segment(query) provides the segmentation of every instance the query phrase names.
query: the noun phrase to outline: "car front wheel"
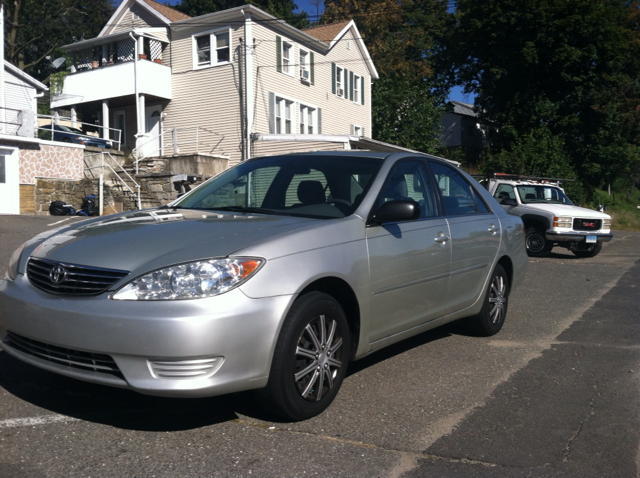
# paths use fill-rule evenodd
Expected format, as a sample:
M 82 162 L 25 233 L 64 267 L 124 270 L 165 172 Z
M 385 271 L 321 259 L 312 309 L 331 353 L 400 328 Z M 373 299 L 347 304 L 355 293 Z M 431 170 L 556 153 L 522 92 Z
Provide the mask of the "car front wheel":
M 544 232 L 532 227 L 526 230 L 526 248 L 528 256 L 537 257 L 544 257 L 549 254 L 553 246 L 546 238 Z
M 338 302 L 329 295 L 318 292 L 311 292 L 300 297 L 295 301 L 284 322 L 276 346 L 267 387 L 257 391 L 259 402 L 266 410 L 286 419 L 297 421 L 307 419 L 322 413 L 336 397 L 345 375 L 348 363 L 350 346 L 350 334 L 345 314 Z

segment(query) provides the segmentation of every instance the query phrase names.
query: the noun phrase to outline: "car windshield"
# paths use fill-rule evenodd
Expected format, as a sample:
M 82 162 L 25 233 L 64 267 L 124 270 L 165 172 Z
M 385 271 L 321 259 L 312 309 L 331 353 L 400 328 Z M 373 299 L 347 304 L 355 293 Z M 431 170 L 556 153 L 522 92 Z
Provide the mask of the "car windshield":
M 198 209 L 284 215 L 328 219 L 348 216 L 356 210 L 367 192 L 381 165 L 383 159 L 366 157 L 350 158 L 320 155 L 298 156 L 291 155 L 259 159 L 245 162 L 208 181 L 181 200 L 173 204 L 173 207 Z
M 542 185 L 519 185 L 517 188 L 522 203 L 547 203 L 566 204 L 571 205 L 572 203 L 560 188 L 552 186 Z

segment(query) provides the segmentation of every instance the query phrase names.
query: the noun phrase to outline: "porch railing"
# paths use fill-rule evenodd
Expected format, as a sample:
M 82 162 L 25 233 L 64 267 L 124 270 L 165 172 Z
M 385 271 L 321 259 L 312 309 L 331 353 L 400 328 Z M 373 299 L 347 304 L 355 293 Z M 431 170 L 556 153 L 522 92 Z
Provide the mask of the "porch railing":
M 153 136 L 133 150 L 132 153 L 135 159 L 136 172 L 138 172 L 139 162 L 159 154 L 165 155 L 169 154 L 180 154 L 182 146 L 182 153 L 193 154 L 198 154 L 200 153 L 211 154 L 220 144 L 224 140 L 225 136 L 203 127 L 199 126 L 190 126 L 192 127 L 172 128 L 163 129 L 160 133 Z M 160 138 L 159 147 L 151 149 L 150 146 L 157 143 Z

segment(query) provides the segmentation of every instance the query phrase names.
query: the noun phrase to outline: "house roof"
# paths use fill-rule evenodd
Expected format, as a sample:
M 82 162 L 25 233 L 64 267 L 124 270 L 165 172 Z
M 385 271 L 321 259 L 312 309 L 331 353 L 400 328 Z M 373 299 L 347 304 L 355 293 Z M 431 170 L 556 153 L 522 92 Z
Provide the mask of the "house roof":
M 468 116 L 477 117 L 478 115 L 473 105 L 453 100 L 449 102 L 450 106 L 446 109 L 454 113 L 463 115 Z
M 5 60 L 4 63 L 5 70 L 11 73 L 15 76 L 34 87 L 36 90 L 43 91 L 47 91 L 49 88 L 39 81 L 29 75 L 14 65 Z
M 351 21 L 344 21 L 341 22 L 315 27 L 304 29 L 302 31 L 315 38 L 329 45 L 345 28 Z
M 191 17 L 168 6 L 159 3 L 153 0 L 142 0 L 147 4 L 156 10 L 171 21 L 173 22 L 189 18 Z

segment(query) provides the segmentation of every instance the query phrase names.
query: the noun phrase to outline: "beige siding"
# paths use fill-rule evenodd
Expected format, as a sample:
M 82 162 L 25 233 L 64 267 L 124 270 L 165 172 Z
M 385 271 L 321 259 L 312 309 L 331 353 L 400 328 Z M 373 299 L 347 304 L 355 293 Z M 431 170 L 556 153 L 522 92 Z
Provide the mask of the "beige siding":
M 236 28 L 231 28 L 231 63 L 228 64 L 193 70 L 193 34 L 202 33 L 225 26 L 217 23 L 210 26 L 199 24 L 197 29 L 174 29 L 172 33 L 172 93 L 173 97 L 166 109 L 167 116 L 164 122 L 165 128 L 179 128 L 180 143 L 188 142 L 180 147 L 180 153 L 195 151 L 195 126 L 199 128 L 198 132 L 199 140 L 198 151 L 202 153 L 225 154 L 229 155 L 231 165 L 241 161 L 241 151 L 242 130 L 238 67 L 239 39 L 242 35 L 242 29 L 237 28 L 238 22 L 234 22 Z
M 19 128 L 19 112 L 22 110 L 33 110 L 34 106 L 33 98 L 35 94 L 35 89 L 8 71 L 5 71 L 6 78 L 5 87 L 6 108 L 5 113 L 5 118 L 6 122 L 5 126 L 7 134 L 15 134 Z
M 351 123 L 365 127 L 368 137 L 371 131 L 370 98 L 370 75 L 351 32 L 347 32 L 337 44 L 326 55 L 308 45 L 302 45 L 306 50 L 314 52 L 315 80 L 313 85 L 306 84 L 300 80 L 298 72 L 300 44 L 293 41 L 295 64 L 293 77 L 277 71 L 276 32 L 270 29 L 268 25 L 260 24 L 254 26 L 254 35 L 257 45 L 254 63 L 257 71 L 255 85 L 256 91 L 255 132 L 269 133 L 269 92 L 296 102 L 294 109 L 294 123 L 298 128 L 299 103 L 322 108 L 322 134 L 351 134 Z M 332 79 L 331 66 L 333 62 L 365 78 L 365 105 L 359 105 L 350 100 L 338 97 L 332 93 Z M 347 41 L 351 43 L 347 50 Z
M 136 4 L 134 4 L 132 10 L 128 10 L 123 13 L 123 15 L 118 23 L 109 33 L 117 33 L 135 28 L 157 27 L 165 25 L 155 16 L 143 7 Z
M 344 143 L 314 142 L 282 141 L 254 141 L 252 147 L 252 156 L 267 156 L 292 153 L 297 152 L 322 151 L 344 151 Z

